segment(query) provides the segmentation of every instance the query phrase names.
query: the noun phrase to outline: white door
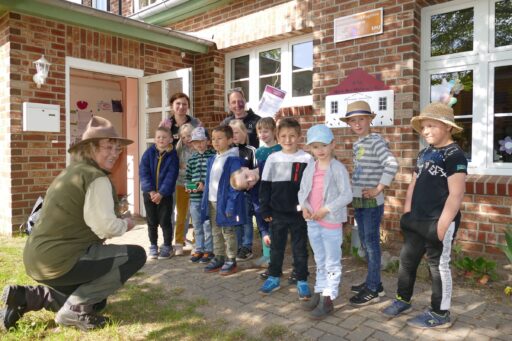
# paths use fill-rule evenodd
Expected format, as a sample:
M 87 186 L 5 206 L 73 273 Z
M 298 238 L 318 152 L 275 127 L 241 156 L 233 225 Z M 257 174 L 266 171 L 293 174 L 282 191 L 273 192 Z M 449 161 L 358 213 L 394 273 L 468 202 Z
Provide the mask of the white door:
M 139 78 L 139 155 L 142 155 L 147 148 L 154 142 L 154 134 L 159 124 L 162 120 L 170 115 L 171 108 L 169 100 L 174 93 L 183 92 L 189 96 L 191 105 L 190 110 L 190 115 L 193 115 L 192 99 L 191 92 L 191 68 L 187 68 L 165 73 L 149 76 Z M 141 192 L 140 203 L 140 209 L 141 215 L 145 216 L 142 194 Z

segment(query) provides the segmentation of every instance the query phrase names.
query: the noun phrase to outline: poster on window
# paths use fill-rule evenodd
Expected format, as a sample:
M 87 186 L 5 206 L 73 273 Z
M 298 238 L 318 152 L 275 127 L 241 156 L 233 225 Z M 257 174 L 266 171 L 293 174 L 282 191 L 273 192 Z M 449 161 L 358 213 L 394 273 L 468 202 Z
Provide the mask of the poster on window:
M 259 103 L 258 108 L 258 115 L 262 117 L 274 117 L 279 110 L 286 95 L 286 92 L 282 90 L 272 86 L 266 85 Z

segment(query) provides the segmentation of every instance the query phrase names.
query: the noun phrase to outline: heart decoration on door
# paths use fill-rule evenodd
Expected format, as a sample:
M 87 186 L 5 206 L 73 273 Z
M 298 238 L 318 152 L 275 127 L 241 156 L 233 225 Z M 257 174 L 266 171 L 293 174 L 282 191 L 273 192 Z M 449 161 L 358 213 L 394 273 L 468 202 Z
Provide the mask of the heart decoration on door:
M 88 103 L 89 102 L 85 101 L 79 100 L 81 101 L 77 101 L 76 104 L 79 109 L 82 110 L 86 109 L 88 105 Z

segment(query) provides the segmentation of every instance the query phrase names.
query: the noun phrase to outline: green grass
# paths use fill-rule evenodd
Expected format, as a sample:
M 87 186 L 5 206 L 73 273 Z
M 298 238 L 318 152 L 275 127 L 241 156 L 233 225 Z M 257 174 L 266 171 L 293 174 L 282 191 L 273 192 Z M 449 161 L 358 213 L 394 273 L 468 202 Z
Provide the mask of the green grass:
M 112 319 L 112 323 L 103 329 L 85 332 L 72 328 L 66 328 L 57 326 L 54 321 L 54 313 L 46 311 L 31 312 L 24 315 L 15 328 L 6 333 L 0 332 L 0 340 L 77 340 L 184 340 L 242 341 L 271 340 L 280 340 L 289 339 L 289 332 L 283 326 L 271 326 L 264 329 L 261 336 L 255 337 L 248 334 L 246 330 L 239 328 L 233 330 L 233 325 L 222 319 L 214 320 L 208 320 L 198 312 L 197 308 L 208 303 L 206 298 L 188 299 L 182 297 L 185 289 L 175 289 L 167 292 L 165 288 L 150 284 L 142 284 L 140 280 L 145 277 L 142 272 L 135 276 L 120 290 L 114 295 L 110 297 L 104 314 Z M 36 284 L 24 272 L 24 268 L 22 260 L 22 250 L 26 239 L 0 237 L 0 289 L 6 284 Z

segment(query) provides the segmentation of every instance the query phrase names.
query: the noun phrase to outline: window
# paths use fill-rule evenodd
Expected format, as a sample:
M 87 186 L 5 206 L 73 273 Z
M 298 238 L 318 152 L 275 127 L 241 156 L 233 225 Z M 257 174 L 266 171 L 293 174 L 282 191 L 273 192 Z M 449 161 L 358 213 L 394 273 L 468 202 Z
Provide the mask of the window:
M 99 10 L 108 11 L 110 10 L 110 5 L 109 0 L 92 0 L 92 7 Z
M 240 86 L 244 91 L 249 107 L 256 108 L 266 85 L 270 85 L 282 89 L 287 93 L 283 103 L 285 107 L 293 106 L 312 105 L 312 99 L 313 47 L 311 36 L 290 40 L 235 52 L 226 55 L 226 90 Z
M 379 97 L 379 105 L 378 103 L 379 109 L 377 110 L 382 111 L 386 111 L 387 109 L 387 97 Z
M 469 172 L 475 174 L 512 175 L 512 0 L 456 0 L 441 4 L 423 8 L 422 13 L 421 44 L 422 48 L 421 93 L 421 108 L 431 101 L 442 100 L 450 100 L 454 111 L 456 123 L 464 128 L 463 132 L 453 136 L 464 151 L 469 161 Z M 451 92 L 454 97 L 450 99 L 450 89 L 455 84 L 461 84 L 460 91 Z
M 82 4 L 82 0 L 66 0 L 73 3 L 80 4 L 81 5 Z
M 331 104 L 331 113 L 333 114 L 337 114 L 338 112 L 338 102 L 336 101 L 332 101 Z
M 134 7 L 134 13 L 136 13 L 139 11 L 144 9 L 145 8 L 161 2 L 164 0 L 135 0 L 133 1 Z

